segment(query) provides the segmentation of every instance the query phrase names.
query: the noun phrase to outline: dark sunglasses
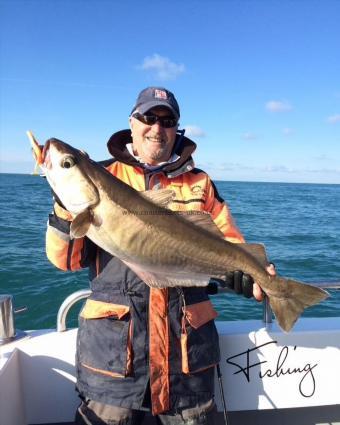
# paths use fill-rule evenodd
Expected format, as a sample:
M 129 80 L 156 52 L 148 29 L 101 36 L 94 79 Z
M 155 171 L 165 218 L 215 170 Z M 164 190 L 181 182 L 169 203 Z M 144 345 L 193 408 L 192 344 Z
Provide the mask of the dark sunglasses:
M 139 121 L 146 125 L 152 126 L 153 125 L 158 121 L 162 128 L 171 128 L 176 126 L 178 122 L 179 121 L 175 118 L 165 117 L 161 117 L 154 115 L 145 115 L 138 112 L 132 113 L 132 117 L 137 119 Z

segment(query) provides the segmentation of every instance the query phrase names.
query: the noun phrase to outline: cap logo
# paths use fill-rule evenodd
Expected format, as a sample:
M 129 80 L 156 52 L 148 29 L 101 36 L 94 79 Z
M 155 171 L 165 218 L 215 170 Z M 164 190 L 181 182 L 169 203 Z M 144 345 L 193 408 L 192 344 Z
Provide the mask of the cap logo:
M 155 98 L 162 99 L 167 99 L 167 93 L 163 90 L 155 89 L 155 95 L 154 93 Z

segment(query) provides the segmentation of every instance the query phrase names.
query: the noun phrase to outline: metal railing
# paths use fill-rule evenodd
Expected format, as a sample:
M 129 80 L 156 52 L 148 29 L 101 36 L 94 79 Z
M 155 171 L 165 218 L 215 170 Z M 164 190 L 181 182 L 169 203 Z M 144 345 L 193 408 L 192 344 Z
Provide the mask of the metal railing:
M 73 293 L 66 298 L 63 302 L 59 309 L 57 316 L 57 324 L 56 326 L 57 332 L 61 332 L 66 331 L 66 321 L 67 315 L 70 309 L 74 304 L 83 299 L 88 298 L 88 296 L 93 292 L 89 289 L 85 289 L 83 290 L 79 290 Z
M 56 327 L 58 332 L 66 331 L 66 321 L 67 315 L 70 309 L 73 305 L 79 301 L 88 297 L 91 293 L 91 289 L 83 289 L 85 290 L 80 290 L 73 293 L 66 298 L 60 307 L 58 312 L 57 319 L 57 325 Z M 273 314 L 268 301 L 268 298 L 265 298 L 263 305 L 263 322 L 267 324 L 272 322 L 272 318 Z M 325 281 L 312 283 L 310 284 L 324 289 L 340 289 L 340 281 L 330 282 Z
M 12 295 L 8 294 L 0 295 L 0 346 L 11 342 L 16 339 L 21 338 L 25 333 L 21 331 L 19 332 L 16 331 L 15 326 L 14 314 L 23 312 L 27 310 L 26 306 L 14 309 L 13 304 L 13 299 Z

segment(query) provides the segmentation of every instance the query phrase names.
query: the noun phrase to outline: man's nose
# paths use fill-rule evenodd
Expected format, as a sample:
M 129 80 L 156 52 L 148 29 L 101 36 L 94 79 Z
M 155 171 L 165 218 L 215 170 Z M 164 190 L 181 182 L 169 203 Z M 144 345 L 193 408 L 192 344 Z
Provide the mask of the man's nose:
M 163 128 L 158 120 L 152 125 L 152 129 L 157 131 L 159 132 L 163 131 Z

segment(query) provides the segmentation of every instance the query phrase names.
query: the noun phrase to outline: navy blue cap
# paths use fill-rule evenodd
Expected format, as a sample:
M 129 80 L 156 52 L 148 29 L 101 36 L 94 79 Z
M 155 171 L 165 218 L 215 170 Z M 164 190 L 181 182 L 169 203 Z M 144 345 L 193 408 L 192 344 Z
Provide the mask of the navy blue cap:
M 179 119 L 180 115 L 179 105 L 178 104 L 173 93 L 162 87 L 148 87 L 140 92 L 135 105 L 131 113 L 131 114 L 136 111 L 141 112 L 139 113 L 144 114 L 153 108 L 162 106 L 170 110 L 175 117 L 175 118 Z

